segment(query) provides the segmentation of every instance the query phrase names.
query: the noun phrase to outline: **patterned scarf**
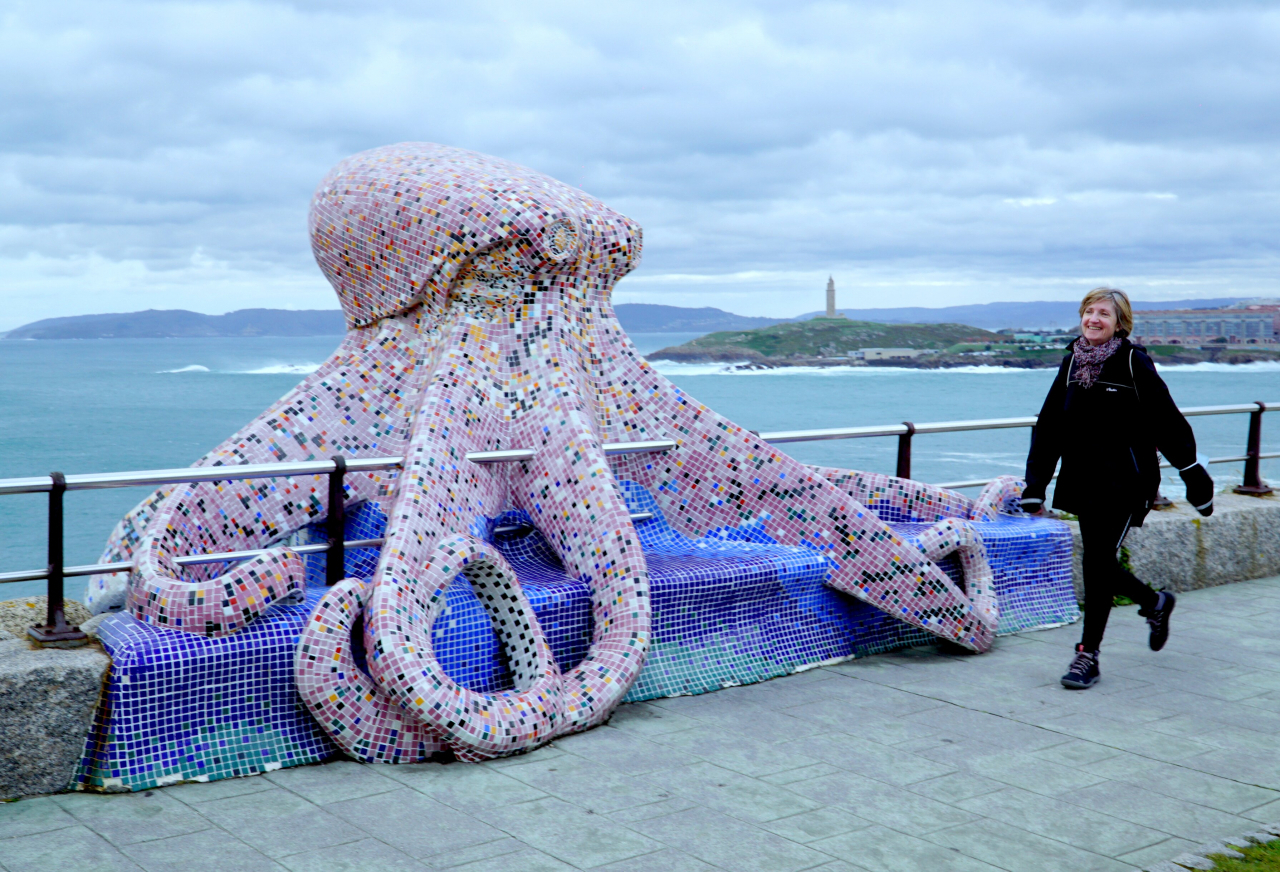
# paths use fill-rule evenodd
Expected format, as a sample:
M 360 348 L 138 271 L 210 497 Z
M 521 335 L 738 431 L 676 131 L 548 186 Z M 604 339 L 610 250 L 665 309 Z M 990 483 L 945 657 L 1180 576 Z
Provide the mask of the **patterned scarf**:
M 1097 380 L 1104 362 L 1120 347 L 1121 338 L 1114 336 L 1107 342 L 1099 346 L 1090 345 L 1083 335 L 1073 344 L 1074 370 L 1076 380 L 1086 389 L 1091 387 Z

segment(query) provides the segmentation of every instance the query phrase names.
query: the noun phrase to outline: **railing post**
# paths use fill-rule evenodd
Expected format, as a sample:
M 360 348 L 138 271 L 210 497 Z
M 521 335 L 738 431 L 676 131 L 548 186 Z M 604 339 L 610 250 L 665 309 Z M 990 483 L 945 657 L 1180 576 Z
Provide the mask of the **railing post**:
M 64 593 L 64 545 L 63 498 L 66 488 L 65 476 L 60 472 L 50 473 L 51 481 L 48 510 L 47 612 L 45 624 L 28 628 L 28 635 L 41 647 L 76 647 L 87 644 L 88 636 L 77 627 L 68 624 L 65 616 Z
M 342 580 L 345 574 L 345 497 L 344 478 L 346 470 L 346 460 L 343 456 L 333 455 L 334 469 L 328 476 L 328 512 L 326 526 L 329 547 L 326 553 L 326 583 L 331 586 Z
M 896 477 L 908 479 L 911 477 L 911 442 L 915 429 L 914 424 L 908 421 L 903 423 L 906 428 L 906 433 L 899 435 L 896 472 Z
M 1261 480 L 1260 471 L 1261 436 L 1262 417 L 1267 405 L 1262 402 L 1256 402 L 1258 409 L 1250 414 L 1250 418 L 1244 472 L 1242 485 L 1235 487 L 1234 492 L 1238 494 L 1259 496 L 1273 494 L 1273 489 L 1269 487 Z

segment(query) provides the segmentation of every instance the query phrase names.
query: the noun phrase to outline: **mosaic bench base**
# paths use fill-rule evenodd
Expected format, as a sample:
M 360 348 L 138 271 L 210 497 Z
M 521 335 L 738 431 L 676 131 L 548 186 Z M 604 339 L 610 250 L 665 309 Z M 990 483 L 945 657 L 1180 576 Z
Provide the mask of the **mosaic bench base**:
M 308 557 L 309 591 L 304 603 L 278 605 L 233 636 L 212 639 L 143 624 L 124 614 L 112 615 L 98 631 L 113 661 L 107 691 L 86 746 L 77 782 L 88 788 L 138 790 L 188 779 L 215 779 L 319 761 L 338 751 L 300 703 L 293 684 L 293 660 L 299 631 L 323 591 L 324 557 Z M 631 509 L 656 515 L 635 525 L 649 566 L 655 634 L 644 671 L 625 698 L 630 701 L 704 692 L 784 675 L 813 664 L 937 641 L 931 636 L 826 586 L 827 560 L 814 550 L 777 545 L 750 527 L 692 541 L 671 529 L 645 490 L 623 483 Z M 1079 616 L 1071 586 L 1071 537 L 1066 525 L 1053 521 L 1009 517 L 978 525 L 986 543 L 1001 605 L 1001 634 L 1072 622 Z M 558 558 L 523 512 L 510 512 L 489 523 L 490 539 L 515 570 L 563 670 L 584 657 L 593 631 L 587 583 L 567 576 Z M 495 632 L 469 584 L 461 577 L 452 584 L 432 636 L 437 656 L 448 675 L 470 688 L 489 691 L 511 687 Z M 380 537 L 385 518 L 376 505 L 364 505 L 348 515 L 348 539 Z M 345 569 L 349 576 L 369 578 L 377 562 L 377 548 L 348 551 Z M 927 525 L 894 524 L 901 536 L 913 536 Z M 942 567 L 960 582 L 959 562 L 949 558 Z M 357 662 L 362 661 L 358 632 L 354 640 Z

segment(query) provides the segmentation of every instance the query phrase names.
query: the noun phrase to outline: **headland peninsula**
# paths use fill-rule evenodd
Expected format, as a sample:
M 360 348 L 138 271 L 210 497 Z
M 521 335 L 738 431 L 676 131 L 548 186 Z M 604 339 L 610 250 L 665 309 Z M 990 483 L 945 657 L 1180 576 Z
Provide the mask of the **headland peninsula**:
M 1073 333 L 1024 334 L 1011 331 L 994 332 L 963 324 L 893 324 L 820 317 L 798 322 L 787 322 L 750 330 L 720 331 L 648 354 L 648 359 L 688 363 L 726 363 L 748 369 L 825 366 L 882 366 L 935 369 L 982 365 L 1018 368 L 1057 368 Z M 1280 351 L 1254 345 L 1209 344 L 1204 346 L 1160 345 L 1146 349 L 1161 364 L 1187 364 L 1203 362 L 1245 363 L 1280 360 Z

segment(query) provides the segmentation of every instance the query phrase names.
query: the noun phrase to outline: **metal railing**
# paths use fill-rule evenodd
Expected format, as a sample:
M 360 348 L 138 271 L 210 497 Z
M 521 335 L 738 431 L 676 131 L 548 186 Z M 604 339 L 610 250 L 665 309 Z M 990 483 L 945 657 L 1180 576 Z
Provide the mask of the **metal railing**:
M 44 476 L 0 480 L 0 495 L 48 493 L 48 561 L 45 569 L 0 573 L 0 584 L 44 579 L 47 583 L 46 623 L 29 629 L 30 637 L 40 645 L 69 646 L 87 643 L 86 634 L 66 621 L 64 579 L 68 577 L 129 572 L 132 568 L 130 561 L 65 567 L 64 558 L 63 495 L 70 490 L 83 490 L 313 475 L 327 475 L 329 509 L 325 520 L 326 542 L 291 548 L 301 554 L 326 553 L 326 582 L 331 585 L 342 579 L 346 548 L 367 547 L 384 544 L 383 538 L 345 542 L 345 475 L 350 472 L 375 472 L 401 468 L 405 459 L 400 456 L 349 459 L 338 455 L 330 459 L 278 463 L 231 465 L 67 476 L 57 471 Z M 467 452 L 465 460 L 482 465 L 530 460 L 537 454 L 536 448 Z M 677 447 L 673 439 L 633 442 L 606 443 L 601 447 L 606 456 L 666 451 Z M 231 562 L 254 558 L 268 552 L 266 548 L 253 550 L 184 556 L 174 559 L 179 566 Z M 653 517 L 648 513 L 637 513 L 635 521 Z
M 291 547 L 298 554 L 326 553 L 326 582 L 331 585 L 342 579 L 346 548 L 380 546 L 384 538 L 345 541 L 344 475 L 401 469 L 404 457 L 349 458 L 338 456 L 323 460 L 70 475 L 54 472 L 46 476 L 0 479 L 0 495 L 48 493 L 48 562 L 45 569 L 0 573 L 0 584 L 47 579 L 48 606 L 45 624 L 29 629 L 30 636 L 40 645 L 84 645 L 87 636 L 65 620 L 64 578 L 132 571 L 132 562 L 65 566 L 63 559 L 63 495 L 68 491 L 311 475 L 326 475 L 330 510 L 325 521 L 326 542 Z M 1037 416 L 937 422 L 757 433 L 761 441 L 777 445 L 802 442 L 892 436 L 898 437 L 896 476 L 911 477 L 912 441 L 915 435 L 1014 428 L 1035 428 Z M 1280 452 L 1261 452 L 1262 414 L 1280 409 L 1280 401 L 1243 404 L 1181 408 L 1185 417 L 1249 413 L 1250 421 L 1245 454 L 1209 459 L 1209 463 L 1245 462 L 1243 483 L 1234 489 L 1238 494 L 1267 495 L 1273 491 L 1260 478 L 1259 461 L 1279 457 Z M 466 453 L 466 461 L 483 465 L 527 461 L 535 457 L 538 449 L 522 448 Z M 269 548 L 193 555 L 174 558 L 178 566 L 236 562 L 266 554 Z M 605 456 L 670 451 L 678 446 L 673 439 L 602 444 Z M 942 483 L 936 486 L 953 489 L 984 486 L 995 479 L 977 479 Z M 653 513 L 632 513 L 633 521 L 651 519 Z M 517 530 L 518 526 L 495 527 L 497 534 Z

